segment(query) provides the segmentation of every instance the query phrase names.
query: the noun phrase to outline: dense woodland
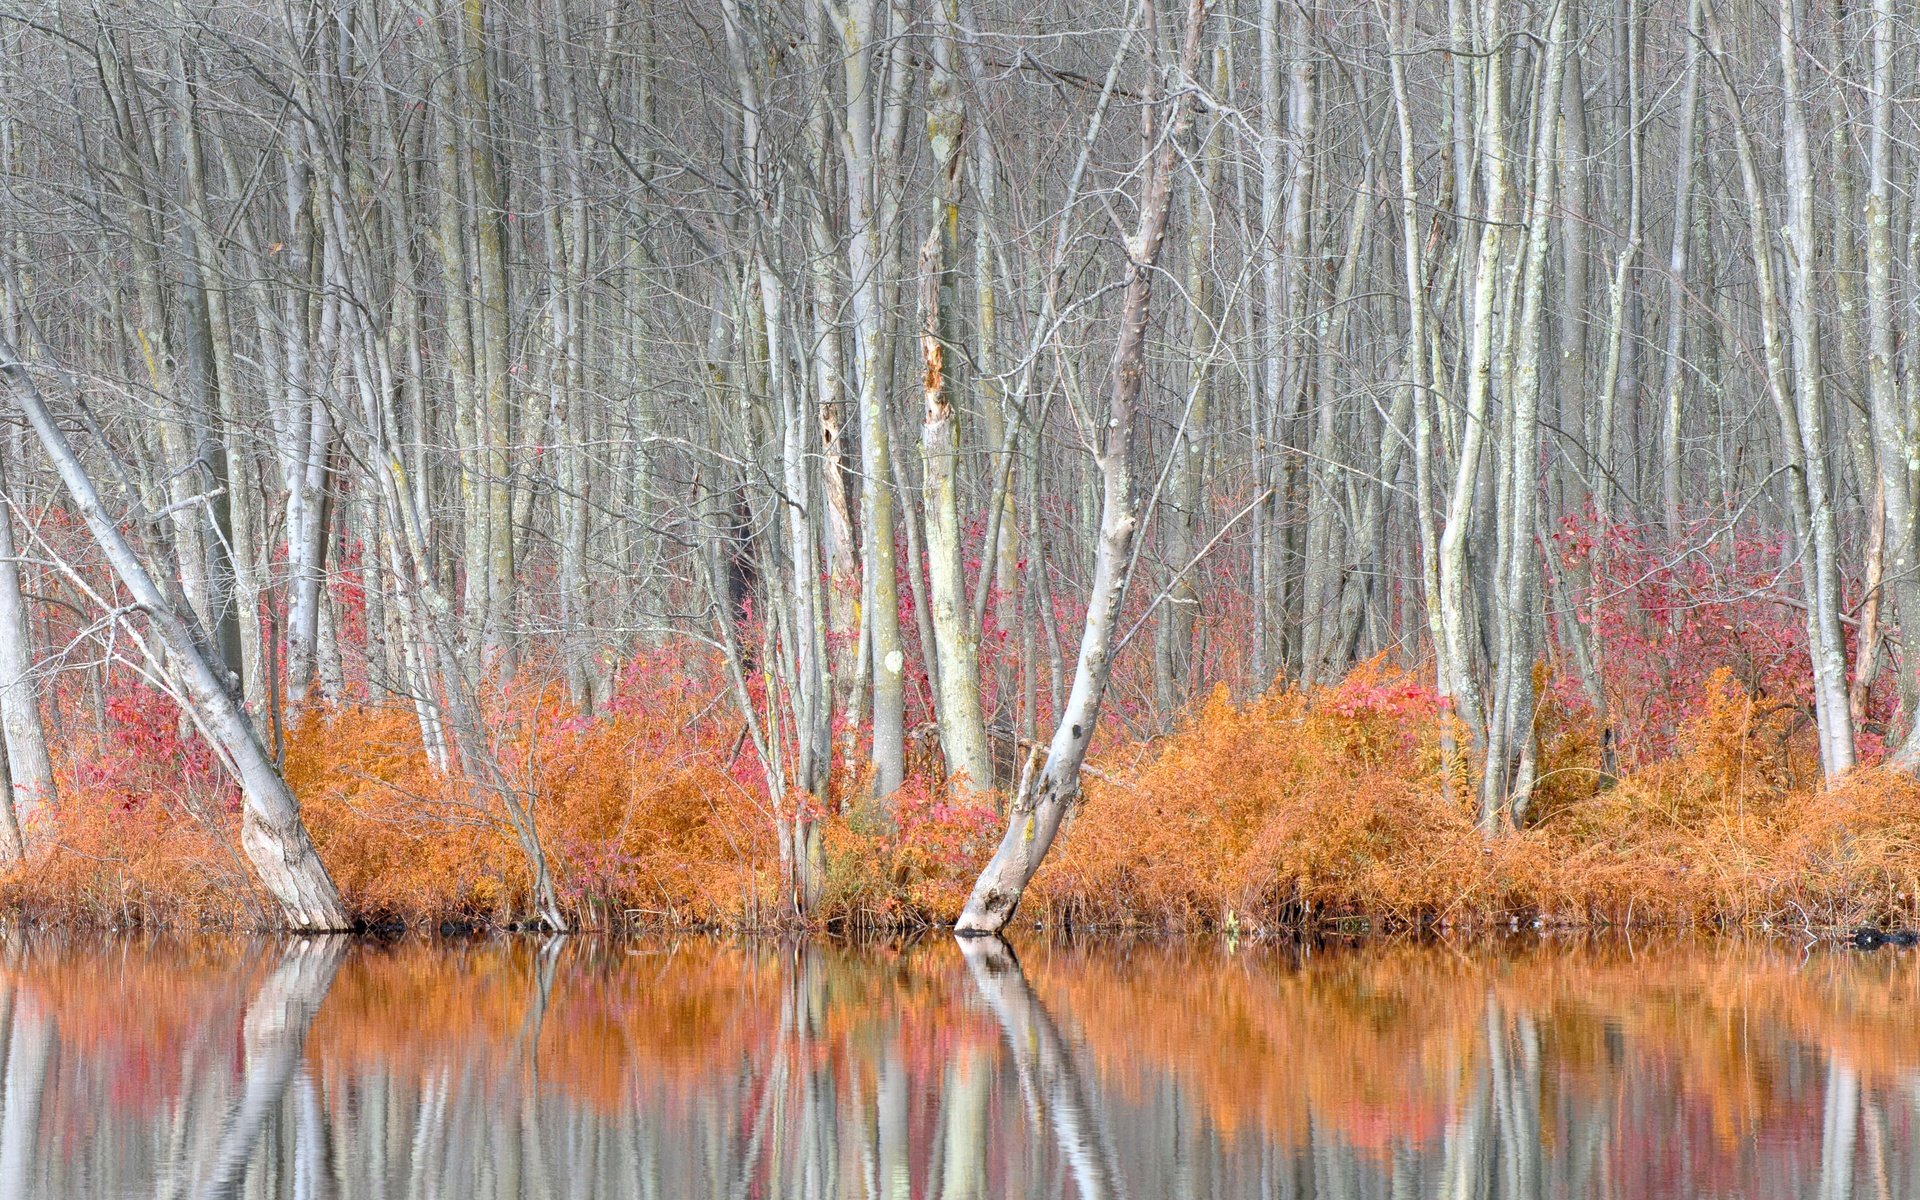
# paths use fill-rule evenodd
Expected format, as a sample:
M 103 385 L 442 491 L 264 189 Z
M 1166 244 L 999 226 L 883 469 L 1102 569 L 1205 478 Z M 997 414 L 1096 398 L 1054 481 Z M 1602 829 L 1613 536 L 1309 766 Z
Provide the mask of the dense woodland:
M 136 921 L 271 912 L 306 928 L 455 913 L 546 923 L 948 920 L 997 931 L 1034 882 L 1037 916 L 1275 924 L 1334 909 L 1412 920 L 1491 915 L 1830 918 L 1920 904 L 1920 597 L 1915 522 L 1920 490 L 1920 25 L 1907 1 L 1123 0 L 577 0 L 86 6 L 11 0 L 0 11 L 0 691 L 12 805 L 0 805 L 6 902 L 56 916 Z M 1033 878 L 1064 827 L 1059 868 Z

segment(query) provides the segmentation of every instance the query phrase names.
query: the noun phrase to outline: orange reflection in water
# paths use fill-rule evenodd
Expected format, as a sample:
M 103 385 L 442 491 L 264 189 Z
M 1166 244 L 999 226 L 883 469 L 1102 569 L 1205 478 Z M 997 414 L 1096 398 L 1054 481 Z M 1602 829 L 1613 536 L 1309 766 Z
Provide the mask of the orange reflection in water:
M 1411 1194 L 1546 1195 L 1788 1194 L 1808 1183 L 1899 1195 L 1920 1170 L 1909 1144 L 1920 1102 L 1920 954 L 1862 955 L 1754 941 L 1366 945 L 1322 950 L 1138 944 L 1028 945 L 1015 956 L 936 938 L 910 945 L 514 938 L 472 943 L 13 940 L 0 963 L 0 1015 L 11 1108 L 0 1112 L 0 1191 L 14 1170 L 46 1196 L 101 1194 L 99 1180 L 154 1172 L 202 1182 L 245 1179 L 259 1195 L 296 1194 L 301 1169 L 332 1171 L 344 1195 L 391 1195 L 397 1177 L 428 1170 L 455 1192 L 542 1169 L 580 1195 L 617 1195 L 650 1170 L 668 1191 L 727 1177 L 750 1195 L 857 1195 L 891 1177 L 913 1195 L 1154 1193 L 1161 1173 L 1208 1163 L 1197 1196 L 1252 1195 L 1280 1162 L 1342 1162 L 1356 1181 L 1413 1172 Z M 5 1125 L 27 1113 L 37 1122 L 24 1144 Z

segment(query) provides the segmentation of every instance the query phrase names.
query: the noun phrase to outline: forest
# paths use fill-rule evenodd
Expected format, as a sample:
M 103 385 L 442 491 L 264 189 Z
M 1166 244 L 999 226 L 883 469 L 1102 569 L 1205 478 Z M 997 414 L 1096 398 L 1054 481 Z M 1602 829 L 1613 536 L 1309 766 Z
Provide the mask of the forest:
M 112 926 L 920 928 L 1288 929 L 1627 923 L 1835 927 L 1920 921 L 1920 265 L 1920 10 L 1901 0 L 369 0 L 355 3 L 0 1 L 0 821 L 0 908 L 26 921 Z

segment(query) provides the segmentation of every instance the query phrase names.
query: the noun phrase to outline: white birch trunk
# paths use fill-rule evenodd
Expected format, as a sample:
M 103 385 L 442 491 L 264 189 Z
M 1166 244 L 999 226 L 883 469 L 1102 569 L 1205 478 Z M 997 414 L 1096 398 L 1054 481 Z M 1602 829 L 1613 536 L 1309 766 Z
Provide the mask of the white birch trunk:
M 1920 455 L 1912 411 L 1903 406 L 1896 387 L 1892 225 L 1893 8 L 1892 0 L 1873 0 L 1872 77 L 1868 191 L 1865 210 L 1866 286 L 1869 330 L 1867 367 L 1870 421 L 1884 512 L 1883 544 L 1891 550 L 1885 573 L 1899 627 L 1902 669 L 1910 678 L 1920 667 L 1920 584 L 1916 584 L 1917 556 L 1911 477 Z M 1889 764 L 1911 772 L 1920 771 L 1920 719 L 1911 723 L 1890 757 Z

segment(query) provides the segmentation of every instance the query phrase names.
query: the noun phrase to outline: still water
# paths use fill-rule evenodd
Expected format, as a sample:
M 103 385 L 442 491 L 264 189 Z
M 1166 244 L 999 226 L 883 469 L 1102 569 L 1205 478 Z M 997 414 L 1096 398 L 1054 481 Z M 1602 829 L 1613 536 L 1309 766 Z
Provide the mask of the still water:
M 458 943 L 31 941 L 0 944 L 0 1197 L 635 1198 L 1310 1197 L 1920 1197 L 1920 956 L 1728 941 L 1383 945 L 1309 951 L 1201 946 L 967 944 L 937 937 L 912 946 L 534 939 Z

